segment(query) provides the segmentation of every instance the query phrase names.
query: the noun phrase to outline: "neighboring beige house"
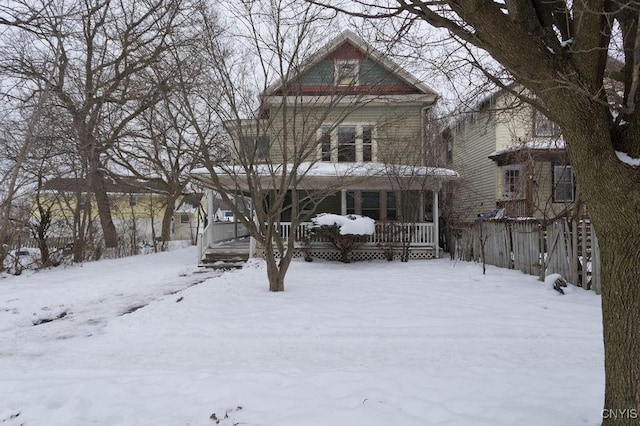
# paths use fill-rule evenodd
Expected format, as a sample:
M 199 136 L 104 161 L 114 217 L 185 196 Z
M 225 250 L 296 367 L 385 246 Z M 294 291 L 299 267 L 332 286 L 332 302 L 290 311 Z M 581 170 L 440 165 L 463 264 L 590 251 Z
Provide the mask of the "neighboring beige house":
M 155 180 L 143 181 L 130 177 L 122 176 L 115 180 L 111 179 L 106 182 L 107 192 L 111 209 L 112 218 L 120 237 L 124 240 L 150 243 L 155 235 L 158 239 L 161 235 L 162 221 L 166 205 L 167 192 L 163 183 Z M 50 206 L 54 225 L 51 231 L 54 236 L 70 236 L 72 224 L 77 211 L 82 211 L 87 201 L 87 181 L 83 179 L 61 177 L 52 179 L 44 183 L 39 202 L 46 206 Z M 198 232 L 198 227 L 202 226 L 199 216 L 203 216 L 201 204 L 202 194 L 183 194 L 176 202 L 171 231 L 171 240 L 189 240 L 194 242 Z M 92 196 L 89 200 L 90 205 L 91 221 L 99 222 L 96 202 Z M 32 213 L 37 216 L 37 210 Z
M 459 172 L 461 178 L 451 197 L 452 211 L 450 221 L 457 223 L 473 222 L 479 217 L 531 217 L 539 219 L 551 219 L 569 214 L 573 211 L 577 198 L 577 191 L 571 166 L 568 161 L 560 129 L 555 123 L 529 105 L 515 105 L 513 95 L 501 90 L 491 95 L 471 111 L 465 113 L 445 131 L 448 166 Z
M 269 165 L 283 163 L 283 146 L 296 147 L 306 153 L 305 162 L 298 169 L 304 172 L 298 187 L 308 191 L 340 188 L 317 205 L 299 207 L 310 217 L 316 213 L 351 214 L 368 216 L 379 223 L 369 248 L 379 250 L 384 224 L 412 222 L 420 231 L 415 231 L 416 251 L 422 258 L 438 256 L 438 216 L 438 194 L 444 182 L 457 178 L 455 171 L 426 165 L 424 128 L 428 110 L 434 106 L 438 97 L 435 92 L 350 31 L 345 31 L 309 58 L 295 75 L 284 81 L 274 82 L 261 96 L 261 107 L 258 120 L 247 120 L 242 123 L 242 130 L 255 129 L 254 136 L 239 136 L 232 133 L 237 152 L 257 159 L 252 172 L 264 178 L 265 185 L 269 185 Z M 279 218 L 284 233 L 291 218 L 291 210 L 284 210 Z M 241 190 L 245 184 L 230 176 L 228 185 L 232 189 L 234 184 Z M 205 171 L 194 175 L 207 185 L 210 178 Z M 293 203 L 302 198 L 298 190 L 288 192 Z M 294 116 L 283 119 L 284 103 L 289 106 L 286 113 Z M 220 170 L 220 179 L 224 181 L 225 170 Z M 292 127 L 284 130 L 283 122 Z M 370 253 L 368 259 L 377 257 Z

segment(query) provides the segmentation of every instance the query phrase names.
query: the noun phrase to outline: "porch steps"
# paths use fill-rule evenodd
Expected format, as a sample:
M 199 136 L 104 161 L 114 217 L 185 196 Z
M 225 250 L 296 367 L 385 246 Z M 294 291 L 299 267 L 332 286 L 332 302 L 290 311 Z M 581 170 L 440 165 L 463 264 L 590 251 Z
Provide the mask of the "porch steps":
M 248 239 L 245 239 L 245 241 L 241 240 L 232 241 L 211 247 L 206 250 L 200 262 L 199 266 L 214 269 L 226 270 L 231 269 L 238 269 L 243 267 L 249 257 L 249 248 Z

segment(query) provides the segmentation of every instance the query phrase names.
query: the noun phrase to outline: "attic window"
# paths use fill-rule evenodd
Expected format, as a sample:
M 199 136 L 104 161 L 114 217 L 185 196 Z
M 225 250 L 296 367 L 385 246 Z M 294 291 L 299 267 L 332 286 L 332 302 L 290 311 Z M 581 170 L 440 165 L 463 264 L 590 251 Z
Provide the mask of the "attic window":
M 335 60 L 335 79 L 336 85 L 341 86 L 345 86 L 354 85 L 358 84 L 359 66 L 359 60 Z

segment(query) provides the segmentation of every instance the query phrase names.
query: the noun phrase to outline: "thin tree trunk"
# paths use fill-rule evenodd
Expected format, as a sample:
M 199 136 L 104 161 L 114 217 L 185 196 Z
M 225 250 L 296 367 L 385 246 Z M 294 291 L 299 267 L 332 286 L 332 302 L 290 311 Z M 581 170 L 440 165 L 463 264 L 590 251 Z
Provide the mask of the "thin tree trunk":
M 90 168 L 89 168 L 91 188 L 95 199 L 104 239 L 105 248 L 116 248 L 118 245 L 118 237 L 116 229 L 112 219 L 111 208 L 105 184 L 103 172 L 101 171 L 98 156 L 100 154 L 93 152 L 89 161 L 90 161 Z
M 171 238 L 171 224 L 175 209 L 175 203 L 178 197 L 176 194 L 172 194 L 167 197 L 166 201 L 166 205 L 163 216 L 162 223 L 162 229 L 161 233 L 163 250 L 165 250 L 167 246 L 168 242 Z
M 283 259 L 278 260 L 275 256 L 275 250 L 272 244 L 268 244 L 264 246 L 265 252 L 265 260 L 267 264 L 267 273 L 269 284 L 269 291 L 274 292 L 279 292 L 284 291 L 284 278 L 286 274 L 286 269 L 288 269 L 288 262 L 284 271 L 282 268 L 282 263 Z

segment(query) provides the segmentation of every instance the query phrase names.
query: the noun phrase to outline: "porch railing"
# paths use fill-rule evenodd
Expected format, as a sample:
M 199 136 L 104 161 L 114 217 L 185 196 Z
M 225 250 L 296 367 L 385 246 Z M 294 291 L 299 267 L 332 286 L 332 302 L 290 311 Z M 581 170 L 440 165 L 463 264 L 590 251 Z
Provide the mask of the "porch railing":
M 529 217 L 530 215 L 527 199 L 518 199 L 516 200 L 503 200 L 498 203 L 498 207 L 505 209 L 504 214 L 507 217 L 513 218 L 520 217 Z
M 376 223 L 374 235 L 368 236 L 367 243 L 373 245 L 398 244 L 407 243 L 414 247 L 422 246 L 427 247 L 435 246 L 434 227 L 434 223 L 398 223 L 390 222 L 388 223 Z M 280 235 L 287 239 L 293 236 L 296 241 L 304 241 L 309 234 L 308 230 L 311 224 L 310 222 L 301 223 L 292 233 L 291 222 L 280 222 Z M 327 240 L 316 237 L 310 242 L 326 242 Z

